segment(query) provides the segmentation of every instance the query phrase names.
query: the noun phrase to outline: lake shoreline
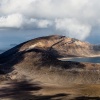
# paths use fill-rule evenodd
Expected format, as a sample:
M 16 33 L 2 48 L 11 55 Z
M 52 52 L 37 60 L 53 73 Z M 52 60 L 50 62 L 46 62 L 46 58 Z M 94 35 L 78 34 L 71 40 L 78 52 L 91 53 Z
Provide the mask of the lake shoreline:
M 57 60 L 66 61 L 71 61 L 85 63 L 94 63 L 98 64 L 96 63 L 100 64 L 100 56 L 98 55 L 99 56 L 95 56 L 83 57 L 70 57 L 64 58 L 60 58 Z
M 58 58 L 58 60 L 64 60 L 76 58 L 91 58 L 100 57 L 100 55 L 91 55 L 93 56 L 89 56 L 79 57 L 68 57 Z

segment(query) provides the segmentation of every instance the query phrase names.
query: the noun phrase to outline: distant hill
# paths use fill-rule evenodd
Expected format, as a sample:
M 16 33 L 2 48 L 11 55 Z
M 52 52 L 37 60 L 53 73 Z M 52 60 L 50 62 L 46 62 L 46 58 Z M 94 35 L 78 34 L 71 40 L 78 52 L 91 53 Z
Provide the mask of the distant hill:
M 63 85 L 62 84 L 66 85 L 68 83 L 95 83 L 100 83 L 100 70 L 100 64 L 83 63 L 68 61 L 62 61 L 58 60 L 58 58 L 66 56 L 67 57 L 86 56 L 92 56 L 98 54 L 99 54 L 99 48 L 98 50 L 92 45 L 88 43 L 80 41 L 76 39 L 70 38 L 64 37 L 66 36 L 53 35 L 51 36 L 41 37 L 27 41 L 16 46 L 5 52 L 1 54 L 0 55 L 0 73 L 6 75 L 11 79 L 24 79 L 22 78 L 34 79 L 34 80 L 46 83 L 59 84 Z
M 10 44 L 11 47 L 13 47 L 17 45 L 18 44 Z
M 0 50 L 0 54 L 4 52 L 6 50 Z
M 52 48 L 56 50 L 59 54 L 66 57 L 71 57 L 69 56 L 73 57 L 76 56 L 74 57 L 80 56 L 82 57 L 87 56 L 85 57 L 95 56 L 99 54 L 100 54 L 100 45 L 96 45 L 90 44 L 86 42 L 84 42 L 74 38 L 69 38 L 64 36 L 54 35 L 50 35 L 52 36 L 41 37 L 27 41 L 19 45 L 18 45 L 2 54 L 2 55 L 6 55 L 10 53 L 11 52 L 18 50 L 18 51 L 22 51 L 34 48 L 35 47 L 42 47 L 40 48 L 45 49 L 50 48 L 52 51 Z

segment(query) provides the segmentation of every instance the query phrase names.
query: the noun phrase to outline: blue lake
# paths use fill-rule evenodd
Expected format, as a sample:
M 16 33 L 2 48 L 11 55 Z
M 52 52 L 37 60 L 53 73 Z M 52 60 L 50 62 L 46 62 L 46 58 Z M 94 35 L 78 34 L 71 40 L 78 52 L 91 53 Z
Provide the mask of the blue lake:
M 84 62 L 97 63 L 100 63 L 100 57 L 88 57 L 86 58 L 78 58 L 66 59 L 66 61 L 71 61 Z M 64 61 L 65 61 L 65 60 L 64 59 Z

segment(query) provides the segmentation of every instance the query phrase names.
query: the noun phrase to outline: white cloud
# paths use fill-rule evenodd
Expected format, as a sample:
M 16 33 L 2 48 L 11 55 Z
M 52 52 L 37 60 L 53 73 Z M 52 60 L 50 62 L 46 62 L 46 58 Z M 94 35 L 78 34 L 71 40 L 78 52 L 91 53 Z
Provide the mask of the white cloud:
M 28 16 L 32 16 L 41 18 L 42 17 L 50 18 L 61 17 L 61 18 L 64 17 L 70 17 L 68 16 L 72 17 L 73 15 L 73 17 L 77 16 L 77 13 L 79 16 L 79 13 L 82 13 L 81 10 L 85 10 L 84 8 L 86 7 L 88 10 L 87 6 L 88 7 L 90 3 L 88 3 L 92 1 L 90 0 L 15 0 L 17 1 L 13 0 L 0 0 L 1 1 L 0 3 L 1 7 L 0 8 L 0 12 L 2 12 L 4 14 L 18 13 L 22 13 Z
M 91 26 L 87 25 L 88 24 L 83 24 L 74 19 L 70 19 L 66 18 L 64 19 L 56 19 L 55 24 L 56 22 L 56 29 L 62 31 L 66 34 L 70 36 L 71 37 L 73 37 L 83 40 L 88 36 L 91 30 Z
M 53 24 L 51 20 L 41 19 L 29 18 L 31 19 L 25 19 L 24 25 L 26 26 L 24 27 L 30 28 L 28 27 L 33 28 L 48 28 L 48 27 L 53 25 L 51 24 Z
M 0 0 L 0 27 L 3 28 L 25 28 L 49 28 L 54 27 L 55 29 L 55 30 L 59 31 L 60 29 L 61 33 L 64 33 L 69 34 L 69 36 L 78 38 L 83 39 L 84 39 L 89 36 L 90 33 L 91 35 L 91 30 L 93 30 L 95 26 L 100 26 L 100 0 Z
M 52 25 L 52 21 L 48 20 L 40 20 L 39 22 L 38 20 L 37 26 L 40 28 L 46 28 Z
M 23 22 L 23 16 L 20 14 L 10 14 L 12 15 L 4 16 L 0 17 L 0 27 L 2 28 L 6 27 L 4 28 L 20 28 L 22 26 Z
M 18 13 L 14 13 L 16 14 L 11 14 L 7 16 L 4 16 L 0 17 L 0 25 L 1 29 L 4 28 L 22 28 L 20 29 L 29 28 L 47 28 L 52 25 L 52 21 L 44 19 L 39 19 L 31 18 L 27 18 L 24 16 Z

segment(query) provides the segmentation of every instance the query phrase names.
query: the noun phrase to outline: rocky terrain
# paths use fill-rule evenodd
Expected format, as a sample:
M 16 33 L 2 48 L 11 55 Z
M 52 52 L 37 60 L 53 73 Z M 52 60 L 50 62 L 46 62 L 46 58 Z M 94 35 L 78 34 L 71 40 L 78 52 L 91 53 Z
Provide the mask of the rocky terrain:
M 69 38 L 64 36 L 54 35 L 50 35 L 52 36 L 41 37 L 31 40 L 25 42 L 21 44 L 16 46 L 13 48 L 9 50 L 5 53 L 2 54 L 4 56 L 6 53 L 8 56 L 9 51 L 11 54 L 11 52 L 15 53 L 13 52 L 21 51 L 29 49 L 36 47 L 41 47 L 43 50 L 43 48 L 45 49 L 49 48 L 52 49 L 52 48 L 56 50 L 57 52 L 63 56 L 68 57 L 68 56 L 71 57 L 69 56 L 75 57 L 73 56 L 77 57 L 78 56 L 85 57 L 83 56 L 88 57 L 100 55 L 100 45 L 95 45 L 85 42 L 78 40 L 79 39 Z M 1 58 L 1 55 L 0 56 Z
M 99 100 L 100 93 L 99 88 L 100 90 L 100 86 L 96 84 L 100 84 L 100 64 L 87 63 L 83 63 L 68 61 L 62 61 L 58 59 L 58 58 L 66 56 L 67 57 L 86 56 L 90 56 L 99 54 L 99 47 L 98 49 L 92 45 L 75 39 L 69 38 L 63 36 L 53 35 L 55 36 L 50 36 L 42 37 L 31 40 L 28 41 L 18 45 L 11 49 L 1 54 L 0 55 L 0 74 L 1 88 L 0 93 L 2 98 L 7 95 L 11 97 L 13 99 L 11 100 L 16 100 L 15 96 L 19 97 L 16 94 L 16 90 L 21 92 L 22 93 L 20 97 L 22 97 L 21 100 L 60 100 L 64 97 L 65 100 L 66 100 L 70 99 L 74 97 L 74 100 L 89 100 L 88 98 L 92 96 L 93 96 Z M 58 89 L 58 91 L 52 92 L 46 92 L 51 90 L 49 88 Z M 90 93 L 91 89 L 95 90 L 98 92 L 96 94 Z M 27 93 L 26 98 L 33 98 L 31 99 L 23 99 L 23 95 Z M 5 92 L 5 89 L 8 90 L 9 94 Z M 42 90 L 35 94 L 36 92 L 33 91 L 37 91 Z M 39 94 L 46 95 L 44 97 Z M 32 94 L 30 96 L 31 90 L 33 94 Z M 78 99 L 77 96 L 81 96 Z M 82 95 L 84 98 L 86 99 L 82 99 Z M 72 95 L 70 96 L 67 98 L 68 95 Z M 94 84 L 95 85 L 90 85 L 90 84 Z M 54 98 L 58 97 L 57 98 L 57 99 Z

